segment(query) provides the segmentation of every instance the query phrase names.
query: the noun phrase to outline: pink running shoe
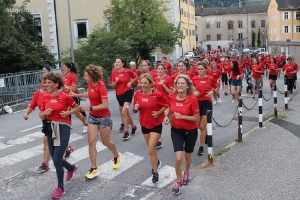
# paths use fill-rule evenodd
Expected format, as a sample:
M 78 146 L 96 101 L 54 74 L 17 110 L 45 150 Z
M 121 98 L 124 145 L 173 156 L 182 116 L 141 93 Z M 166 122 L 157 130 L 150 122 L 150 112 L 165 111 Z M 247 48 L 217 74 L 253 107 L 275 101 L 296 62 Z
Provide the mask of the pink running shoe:
M 73 174 L 77 169 L 78 168 L 76 164 L 73 164 L 75 165 L 71 165 L 73 166 L 73 170 L 71 171 L 67 171 L 66 181 L 70 181 L 72 178 Z
M 59 199 L 65 194 L 64 189 L 63 189 L 59 187 L 57 187 L 51 197 L 53 199 Z

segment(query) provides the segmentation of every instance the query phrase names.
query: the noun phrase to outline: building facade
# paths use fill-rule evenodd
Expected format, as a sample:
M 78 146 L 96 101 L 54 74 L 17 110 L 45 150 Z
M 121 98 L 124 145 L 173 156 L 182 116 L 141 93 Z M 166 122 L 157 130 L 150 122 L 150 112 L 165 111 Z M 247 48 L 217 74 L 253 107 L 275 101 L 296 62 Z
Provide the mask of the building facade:
M 228 49 L 233 48 L 240 48 L 240 49 L 252 46 L 252 31 L 254 32 L 256 37 L 255 42 L 255 46 L 257 46 L 258 33 L 260 29 L 260 34 L 261 46 L 266 46 L 267 30 L 267 14 L 268 6 L 267 4 L 259 5 L 249 5 L 243 6 L 241 0 L 238 6 L 226 7 L 204 8 L 196 8 L 197 42 L 198 47 L 203 50 L 224 48 Z

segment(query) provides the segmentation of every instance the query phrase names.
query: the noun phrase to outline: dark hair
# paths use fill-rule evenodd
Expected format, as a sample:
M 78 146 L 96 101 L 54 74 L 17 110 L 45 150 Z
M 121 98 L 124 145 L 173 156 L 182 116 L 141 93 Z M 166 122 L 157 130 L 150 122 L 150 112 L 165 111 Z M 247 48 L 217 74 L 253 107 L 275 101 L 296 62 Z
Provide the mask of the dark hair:
M 233 60 L 232 63 L 232 72 L 237 73 L 235 72 L 239 72 L 239 68 L 238 64 L 236 60 Z
M 157 69 L 160 65 L 161 66 L 165 69 L 166 69 L 165 65 L 161 63 L 157 65 Z
M 55 71 L 47 73 L 44 77 L 45 79 L 53 81 L 54 83 L 58 83 L 58 85 L 57 89 L 59 89 L 64 86 L 64 82 L 63 77 L 61 73 L 57 71 Z
M 204 67 L 205 69 L 209 68 L 207 67 L 207 63 L 204 61 L 202 61 L 198 63 L 198 67 L 200 65 Z
M 95 66 L 91 64 L 87 66 L 86 66 L 84 71 L 85 71 L 92 80 L 94 82 L 99 82 L 102 78 L 103 80 L 103 68 L 99 66 Z
M 121 57 L 117 57 L 116 59 L 120 59 L 123 64 L 123 68 L 127 68 L 127 62 L 125 58 Z
M 43 76 L 39 79 L 39 83 L 40 83 L 46 80 L 45 76 Z
M 272 59 L 274 64 L 276 64 L 276 59 L 274 58 L 270 58 Z
M 67 62 L 62 65 L 64 65 L 69 68 L 71 72 L 75 73 L 77 76 L 78 72 L 78 71 L 75 63 L 71 62 L 72 63 Z
M 176 67 L 177 67 L 179 63 L 183 63 L 186 67 L 186 62 L 184 60 L 180 60 L 176 63 Z

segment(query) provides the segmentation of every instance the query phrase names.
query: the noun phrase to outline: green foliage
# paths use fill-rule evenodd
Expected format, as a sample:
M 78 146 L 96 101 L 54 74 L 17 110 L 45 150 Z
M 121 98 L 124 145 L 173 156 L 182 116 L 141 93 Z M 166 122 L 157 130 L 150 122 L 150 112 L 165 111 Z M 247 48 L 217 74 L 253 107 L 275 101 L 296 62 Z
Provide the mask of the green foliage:
M 54 57 L 44 45 L 42 45 L 41 41 L 38 35 L 37 29 L 36 29 L 33 16 L 27 12 L 10 12 L 13 10 L 25 10 L 27 1 L 24 1 L 23 5 L 19 7 L 14 6 L 15 1 L 11 0 L 7 0 L 3 1 L 0 1 L 0 14 L 1 18 L 0 29 L 0 55 L 1 55 L 0 59 L 1 73 L 9 73 L 23 71 L 28 70 L 41 69 L 44 64 L 48 64 L 51 66 L 55 65 Z
M 260 47 L 261 47 L 260 33 L 260 27 L 258 31 L 258 35 L 257 38 L 258 36 L 257 41 L 257 46 Z
M 179 28 L 168 22 L 164 16 L 166 9 L 162 0 L 143 0 L 142 4 L 140 0 L 111 0 L 111 4 L 104 12 L 105 17 L 110 24 L 111 33 L 113 33 L 122 40 L 126 40 L 131 47 L 130 55 L 134 58 L 137 63 L 143 59 L 149 59 L 150 53 L 159 47 L 163 54 L 167 54 L 172 52 L 182 36 Z
M 212 8 L 213 7 L 210 3 L 204 2 L 206 3 L 203 3 L 199 5 L 200 7 L 203 6 L 203 8 Z
M 252 42 L 251 40 L 252 47 L 255 47 L 255 36 L 256 38 L 255 32 L 252 31 Z

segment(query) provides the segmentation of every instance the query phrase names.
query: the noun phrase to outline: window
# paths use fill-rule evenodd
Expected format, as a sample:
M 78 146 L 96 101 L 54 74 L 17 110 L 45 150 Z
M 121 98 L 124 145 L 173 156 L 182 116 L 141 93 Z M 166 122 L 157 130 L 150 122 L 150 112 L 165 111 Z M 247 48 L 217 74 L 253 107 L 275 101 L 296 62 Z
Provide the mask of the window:
M 195 30 L 197 30 L 197 24 L 195 27 Z
M 296 12 L 296 14 L 295 15 L 297 20 L 300 20 L 300 12 Z
M 241 40 L 243 39 L 243 33 L 238 33 L 238 39 Z
M 287 33 L 286 34 L 290 32 L 289 30 L 289 26 L 283 26 L 283 33 Z
M 206 29 L 210 29 L 210 23 L 206 23 Z
M 220 28 L 220 22 L 217 22 L 217 28 Z
M 198 41 L 198 35 L 196 33 L 196 41 Z
M 217 34 L 217 40 L 221 40 L 221 34 Z
M 74 21 L 74 28 L 75 34 L 75 38 L 82 39 L 83 39 L 87 38 L 89 29 L 88 28 L 88 21 L 86 20 L 83 20 L 79 21 Z
M 228 40 L 233 40 L 233 35 L 228 35 Z
M 186 36 L 188 36 L 188 29 L 185 29 L 186 32 Z
M 265 27 L 265 20 L 261 20 L 261 27 Z
M 38 33 L 38 37 L 39 37 L 41 42 L 43 43 L 43 37 L 42 28 L 41 19 L 41 15 L 39 14 L 33 14 L 34 21 L 35 27 Z
M 206 40 L 209 41 L 210 41 L 211 37 L 210 39 L 210 35 L 205 36 L 207 37 Z
M 295 31 L 296 33 L 300 33 L 300 25 L 296 25 L 295 27 Z
M 289 12 L 284 12 L 283 15 L 283 19 L 286 20 L 290 19 L 289 14 Z
M 252 20 L 251 23 L 251 28 L 255 28 L 255 20 Z
M 238 28 L 242 28 L 242 21 L 238 21 Z
M 233 22 L 229 22 L 228 25 L 228 29 L 233 29 L 234 25 Z
M 189 31 L 189 34 L 191 37 L 192 33 L 191 28 Z

